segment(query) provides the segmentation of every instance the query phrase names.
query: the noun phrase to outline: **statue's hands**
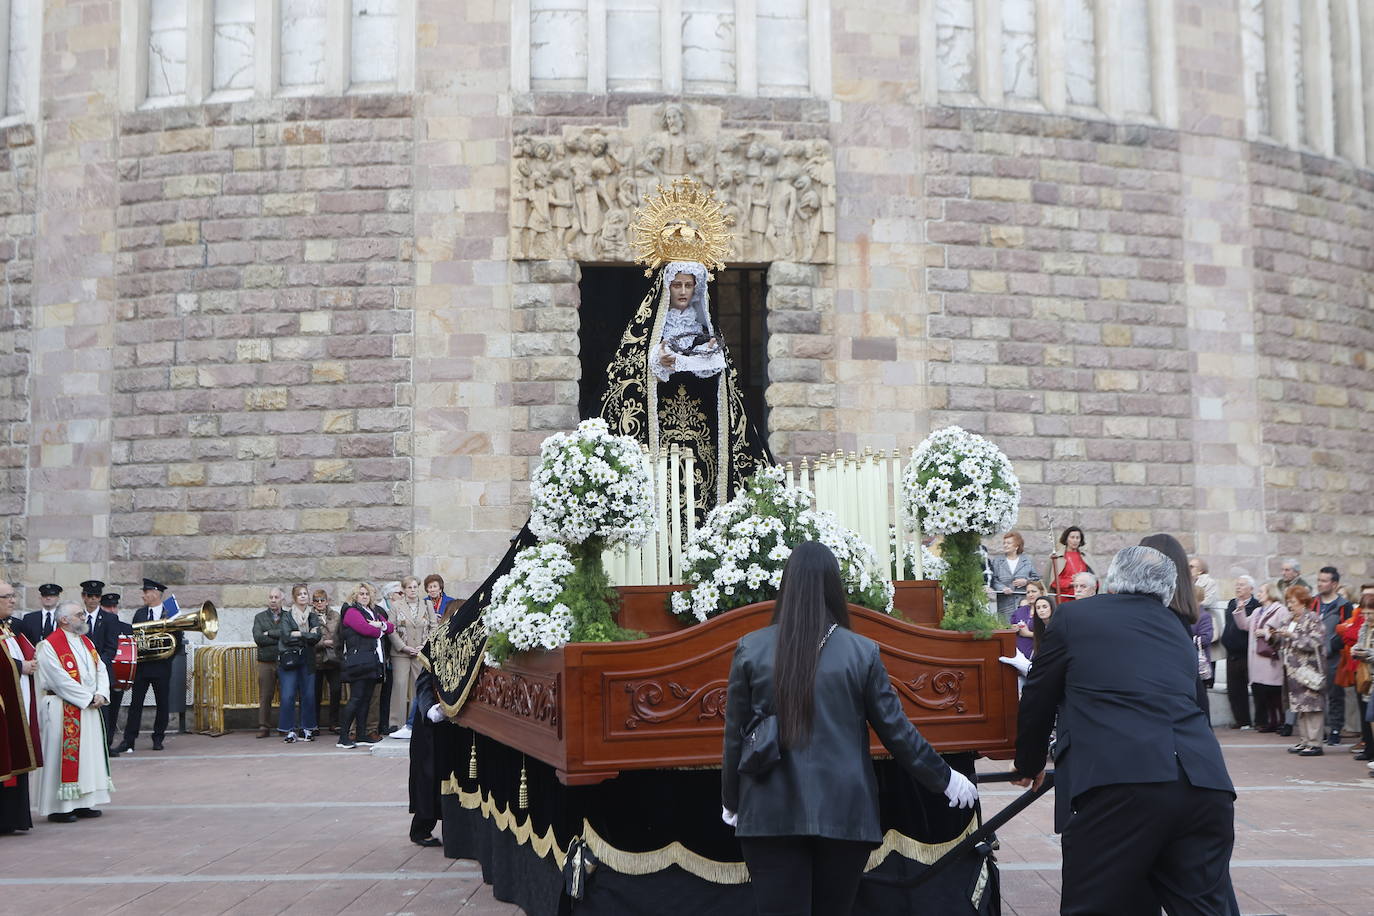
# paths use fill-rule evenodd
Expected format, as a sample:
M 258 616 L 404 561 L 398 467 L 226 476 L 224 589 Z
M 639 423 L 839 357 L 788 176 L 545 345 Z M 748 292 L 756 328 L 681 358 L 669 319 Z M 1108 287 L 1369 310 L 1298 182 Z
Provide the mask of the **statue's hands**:
M 673 368 L 676 363 L 676 357 L 664 347 L 661 351 L 659 359 L 660 365 L 666 368 Z

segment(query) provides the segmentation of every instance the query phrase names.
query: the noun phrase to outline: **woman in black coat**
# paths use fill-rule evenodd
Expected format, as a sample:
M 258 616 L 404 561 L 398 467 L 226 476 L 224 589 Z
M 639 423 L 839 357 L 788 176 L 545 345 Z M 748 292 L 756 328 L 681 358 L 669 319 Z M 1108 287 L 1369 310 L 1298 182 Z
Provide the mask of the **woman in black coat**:
M 870 723 L 889 751 L 917 781 L 934 793 L 945 793 L 952 806 L 970 807 L 978 798 L 974 784 L 943 761 L 906 718 L 874 642 L 852 632 L 837 560 L 825 545 L 807 541 L 797 546 L 788 560 L 772 625 L 741 638 L 734 658 L 729 683 L 722 770 L 723 818 L 736 827 L 761 914 L 844 914 L 850 912 L 870 851 L 882 842 L 878 798 L 868 741 Z M 744 731 L 757 711 L 776 714 L 781 758 L 766 773 L 739 773 Z

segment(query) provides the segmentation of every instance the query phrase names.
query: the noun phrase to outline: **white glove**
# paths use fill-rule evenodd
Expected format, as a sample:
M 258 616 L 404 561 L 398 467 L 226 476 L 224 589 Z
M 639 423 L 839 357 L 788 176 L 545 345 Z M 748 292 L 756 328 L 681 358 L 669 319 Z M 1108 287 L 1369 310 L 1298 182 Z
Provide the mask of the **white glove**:
M 738 814 L 723 807 L 721 817 L 724 823 L 732 827 L 736 827 L 738 820 Z
M 429 708 L 427 712 L 427 718 L 433 723 L 437 724 L 441 723 L 445 720 L 445 716 L 440 705 L 436 704 Z
M 999 657 L 999 661 L 1016 669 L 1021 677 L 1026 677 L 1031 666 L 1031 661 L 1028 659 L 1018 650 L 1014 657 Z
M 971 808 L 977 800 L 978 794 L 976 786 L 961 773 L 951 767 L 949 781 L 944 791 L 951 807 L 960 808 Z

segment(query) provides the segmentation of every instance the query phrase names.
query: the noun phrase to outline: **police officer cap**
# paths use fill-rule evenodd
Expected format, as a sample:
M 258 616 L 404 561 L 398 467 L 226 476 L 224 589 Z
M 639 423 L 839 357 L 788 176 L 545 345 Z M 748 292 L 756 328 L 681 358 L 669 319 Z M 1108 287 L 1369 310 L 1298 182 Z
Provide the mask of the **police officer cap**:
M 118 607 L 121 600 L 121 595 L 117 593 L 106 593 L 101 596 L 100 603 L 100 607 Z
M 94 580 L 87 580 L 80 583 L 83 596 L 100 596 L 103 592 L 105 585 L 104 581 Z
M 144 577 L 142 586 L 143 590 L 156 590 L 162 592 L 166 592 L 166 586 L 154 580 Z
M 41 596 L 50 597 L 60 595 L 63 590 L 61 586 L 53 583 L 47 583 L 39 586 L 38 590 Z

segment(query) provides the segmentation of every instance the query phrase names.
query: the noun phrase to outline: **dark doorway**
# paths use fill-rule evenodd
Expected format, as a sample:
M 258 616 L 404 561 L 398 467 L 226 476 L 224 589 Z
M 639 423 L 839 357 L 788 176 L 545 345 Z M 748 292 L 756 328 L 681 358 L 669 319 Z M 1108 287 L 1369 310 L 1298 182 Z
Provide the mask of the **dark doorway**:
M 628 266 L 583 266 L 580 287 L 579 334 L 582 372 L 579 407 L 581 417 L 596 416 L 605 385 L 606 372 L 624 330 L 652 283 L 641 268 Z M 767 409 L 764 397 L 767 382 L 766 295 L 766 268 L 730 268 L 719 273 L 709 288 L 712 319 L 727 342 L 749 416 L 766 438 L 767 432 Z

